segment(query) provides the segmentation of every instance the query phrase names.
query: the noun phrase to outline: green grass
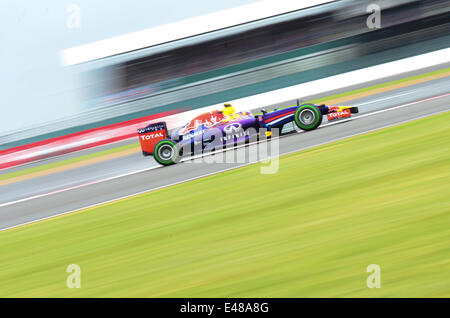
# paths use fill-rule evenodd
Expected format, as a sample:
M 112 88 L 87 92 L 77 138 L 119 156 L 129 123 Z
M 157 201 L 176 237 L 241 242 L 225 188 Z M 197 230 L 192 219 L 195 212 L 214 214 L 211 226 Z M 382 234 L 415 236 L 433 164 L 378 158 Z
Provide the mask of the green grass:
M 42 171 L 61 166 L 77 162 L 80 162 L 89 159 L 106 155 L 128 149 L 134 148 L 139 146 L 138 142 L 133 144 L 127 145 L 82 156 L 56 162 L 16 171 L 15 172 L 0 174 L 0 181 L 15 177 L 26 175 L 35 172 Z M 330 96 L 305 102 L 306 103 L 320 103 L 324 101 L 348 96 L 368 91 L 390 86 L 426 77 L 441 74 L 450 71 L 449 67 L 444 69 L 438 70 L 422 74 L 389 82 L 379 84 Z M 290 107 L 295 105 L 290 105 L 278 109 Z
M 442 69 L 426 73 L 420 74 L 413 76 L 392 81 L 378 84 L 371 86 L 347 92 L 345 92 L 331 96 L 317 99 L 309 102 L 320 103 L 327 100 L 336 99 L 356 94 L 363 93 L 368 91 L 387 87 L 415 80 L 421 79 L 425 77 L 442 74 L 450 71 L 450 68 Z
M 420 79 L 431 76 L 436 75 L 442 74 L 450 71 L 450 68 L 442 69 L 421 74 L 388 82 L 378 84 L 371 86 L 366 87 L 337 94 L 316 99 L 307 101 L 303 101 L 303 103 L 308 103 L 319 104 L 327 101 L 328 100 L 332 100 L 345 97 L 370 91 L 387 87 Z M 291 105 L 278 108 L 279 109 L 295 106 L 295 105 Z
M 7 297 L 322 297 L 450 297 L 450 146 L 450 112 L 281 157 L 278 174 L 260 175 L 260 163 L 130 198 L 82 212 L 0 232 L 0 297 Z M 81 289 L 66 288 L 66 267 L 73 263 L 81 265 Z M 366 288 L 368 264 L 379 264 L 381 268 L 381 289 Z
M 126 150 L 134 148 L 139 147 L 139 143 L 134 143 L 110 149 L 93 153 L 72 158 L 38 166 L 21 170 L 13 171 L 15 172 L 5 173 L 0 175 L 0 181 L 29 174 L 46 170 L 66 165 L 91 159 Z

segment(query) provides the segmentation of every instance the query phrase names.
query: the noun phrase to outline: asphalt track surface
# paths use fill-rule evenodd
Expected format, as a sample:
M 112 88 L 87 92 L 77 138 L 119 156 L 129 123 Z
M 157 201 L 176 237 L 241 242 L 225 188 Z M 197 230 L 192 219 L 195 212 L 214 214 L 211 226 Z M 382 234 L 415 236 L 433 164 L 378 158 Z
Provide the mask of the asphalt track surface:
M 160 167 L 152 157 L 144 157 L 139 153 L 121 157 L 48 175 L 1 186 L 0 197 L 0 230 L 9 228 L 43 219 L 140 193 L 149 191 L 204 176 L 217 173 L 248 164 L 249 160 L 243 162 L 221 163 L 205 163 L 206 160 L 211 161 L 223 158 L 222 154 L 218 154 L 194 161 L 188 160 L 170 167 Z M 389 126 L 450 110 L 450 77 L 447 77 L 346 102 L 346 105 L 358 106 L 361 111 L 350 120 L 330 124 L 325 120 L 320 128 L 314 131 L 295 133 L 267 143 L 267 149 L 271 149 L 273 143 L 277 144 L 278 154 L 282 155 Z M 253 145 L 239 149 L 241 151 L 255 153 L 261 145 Z M 292 104 L 291 100 L 274 106 L 279 107 Z M 62 160 L 75 156 L 71 154 L 66 156 L 61 156 L 56 160 Z M 261 167 L 268 167 L 271 163 L 260 163 Z M 236 153 L 235 149 L 226 153 Z M 282 165 L 278 168 L 283 169 Z

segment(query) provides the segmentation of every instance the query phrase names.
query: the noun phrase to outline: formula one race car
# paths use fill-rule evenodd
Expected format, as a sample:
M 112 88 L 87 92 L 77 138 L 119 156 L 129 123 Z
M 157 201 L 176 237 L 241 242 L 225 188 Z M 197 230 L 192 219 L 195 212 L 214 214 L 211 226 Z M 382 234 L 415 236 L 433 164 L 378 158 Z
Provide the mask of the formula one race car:
M 221 111 L 217 110 L 204 113 L 194 118 L 182 127 L 172 132 L 170 137 L 165 122 L 154 123 L 138 130 L 139 138 L 142 149 L 143 155 L 153 155 L 156 161 L 162 165 L 170 165 L 176 163 L 184 156 L 208 152 L 248 142 L 260 138 L 262 134 L 269 139 L 274 129 L 278 129 L 279 135 L 295 131 L 294 125 L 305 131 L 313 130 L 320 126 L 324 115 L 327 115 L 328 121 L 351 117 L 351 113 L 358 113 L 358 107 L 342 106 L 332 106 L 308 104 L 301 104 L 297 100 L 297 105 L 278 110 L 268 112 L 263 109 L 261 115 L 253 115 L 249 112 L 243 112 L 235 113 L 234 107 L 229 104 L 224 104 L 225 108 Z M 292 127 L 291 131 L 284 129 L 288 124 Z

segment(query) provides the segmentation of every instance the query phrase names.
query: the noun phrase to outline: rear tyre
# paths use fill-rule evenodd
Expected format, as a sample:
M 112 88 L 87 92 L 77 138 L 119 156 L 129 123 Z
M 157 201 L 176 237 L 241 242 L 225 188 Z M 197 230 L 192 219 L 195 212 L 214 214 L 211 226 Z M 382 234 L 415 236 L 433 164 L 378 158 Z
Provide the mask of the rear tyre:
M 156 161 L 162 165 L 166 166 L 174 164 L 179 162 L 179 151 L 177 145 L 176 147 L 176 143 L 169 139 L 163 139 L 157 143 L 154 149 L 154 157 Z
M 295 114 L 294 119 L 297 126 L 301 129 L 306 131 L 313 130 L 321 125 L 323 116 L 321 112 L 315 105 L 309 104 L 300 105 Z

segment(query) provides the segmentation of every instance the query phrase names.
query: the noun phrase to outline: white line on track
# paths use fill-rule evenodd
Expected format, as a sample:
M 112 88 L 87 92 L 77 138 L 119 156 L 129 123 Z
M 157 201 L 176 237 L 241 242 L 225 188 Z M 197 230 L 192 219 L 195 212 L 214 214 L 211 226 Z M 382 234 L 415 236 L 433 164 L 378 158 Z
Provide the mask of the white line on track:
M 21 199 L 0 204 L 0 207 L 3 207 L 35 199 L 55 194 L 87 186 L 116 179 L 130 175 L 139 173 L 157 168 L 160 168 L 157 166 L 153 166 L 155 167 L 151 167 L 130 172 L 107 178 L 89 182 L 69 187 L 49 192 L 37 195 L 36 195 Z
M 110 203 L 131 197 L 161 189 L 183 183 L 206 177 L 224 172 L 246 166 L 252 164 L 271 159 L 272 158 L 264 158 L 264 159 L 246 163 L 244 163 L 238 166 L 224 169 L 194 177 L 180 181 L 150 189 L 141 191 L 136 193 L 105 201 L 69 211 L 60 213 L 50 216 L 37 219 L 1 229 L 0 232 L 6 230 L 49 219 L 59 216 L 72 213 L 94 207 Z M 297 152 L 327 144 L 341 140 L 383 129 L 395 126 L 412 121 L 438 114 L 447 112 L 449 110 L 445 110 L 432 114 L 428 114 L 411 119 L 380 127 L 372 129 L 362 132 L 338 138 L 328 141 L 310 146 L 305 147 L 284 153 L 281 155 L 286 155 Z M 106 179 L 99 182 L 105 181 L 153 169 L 157 167 L 153 167 L 149 169 L 142 169 L 138 171 Z M 52 193 L 63 192 L 61 191 L 56 191 Z M 450 94 L 440 96 L 442 97 L 450 95 Z M 362 116 L 358 116 L 353 119 L 359 118 Z M 93 182 L 90 184 L 97 183 L 97 182 Z M 71 189 L 65 189 L 66 191 Z
M 0 207 L 4 207 L 35 199 L 41 198 L 47 196 L 96 184 L 109 181 L 158 168 L 162 168 L 160 166 L 148 167 L 150 168 L 141 169 L 123 174 L 73 186 L 41 194 L 28 197 L 21 199 L 0 204 Z M 321 126 L 321 127 L 325 127 L 341 123 L 352 120 L 357 120 L 366 117 L 414 105 L 428 101 L 434 100 L 445 97 L 450 96 L 450 93 L 441 95 L 393 107 L 372 112 L 336 122 L 328 123 Z M 177 184 L 225 171 L 233 169 L 260 161 L 256 161 L 208 174 L 196 177 L 182 181 L 137 193 L 93 205 L 94 206 L 118 200 L 143 193 L 155 190 Z M 202 154 L 183 159 L 181 162 L 194 160 L 194 159 L 211 155 L 226 151 L 233 150 L 243 147 L 247 147 L 256 144 L 257 142 L 252 143 L 232 148 L 219 150 L 213 153 Z M 311 147 L 306 147 L 308 148 L 294 150 L 296 151 L 300 151 Z M 332 140 L 325 143 L 329 143 L 337 140 Z M 71 212 L 65 212 L 61 214 L 70 213 Z M 368 130 L 362 133 L 370 132 Z M 352 137 L 350 135 L 344 138 Z M 298 132 L 303 134 L 303 131 Z M 268 161 L 268 158 L 263 159 Z M 283 153 L 284 155 L 288 153 Z M 356 135 L 362 134 L 360 133 Z
M 263 161 L 269 160 L 272 158 L 264 158 L 264 159 L 246 163 L 244 163 L 238 166 L 224 169 L 194 177 L 180 181 L 150 189 L 141 191 L 136 193 L 105 201 L 69 211 L 60 213 L 45 217 L 22 223 L 1 229 L 0 232 L 3 231 L 49 219 L 60 216 L 77 212 L 83 210 L 99 206 L 121 200 L 131 197 L 151 192 L 157 190 L 191 181 L 202 178 L 221 173 Z M 281 154 L 285 155 L 324 145 L 341 140 L 376 131 L 420 119 L 447 112 L 450 110 L 445 110 L 432 114 L 428 114 L 411 119 L 395 123 L 372 129 L 362 132 L 338 138 L 328 141 L 310 146 L 304 147 Z
M 106 150 L 116 147 L 109 147 L 115 144 L 124 143 L 131 140 L 136 138 L 135 136 L 124 139 L 112 142 L 105 145 L 100 145 L 70 152 L 61 154 L 46 158 L 38 159 L 31 162 L 24 163 L 16 165 L 11 167 L 0 169 L 0 174 L 7 173 L 11 171 L 15 171 L 19 169 L 16 168 L 23 168 L 25 169 L 29 167 L 33 167 L 35 164 L 40 163 L 45 164 L 54 162 L 59 160 L 56 159 L 68 159 L 84 155 L 84 152 L 91 150 L 98 149 L 101 147 L 109 146 L 108 147 Z M 66 158 L 69 154 L 70 158 Z
M 407 95 L 408 95 L 416 92 L 412 91 L 409 91 L 411 92 L 408 92 L 396 95 L 390 96 L 384 98 L 373 100 L 366 102 L 354 105 L 352 106 L 359 107 L 365 105 L 371 104 L 379 102 L 384 101 L 395 98 Z

